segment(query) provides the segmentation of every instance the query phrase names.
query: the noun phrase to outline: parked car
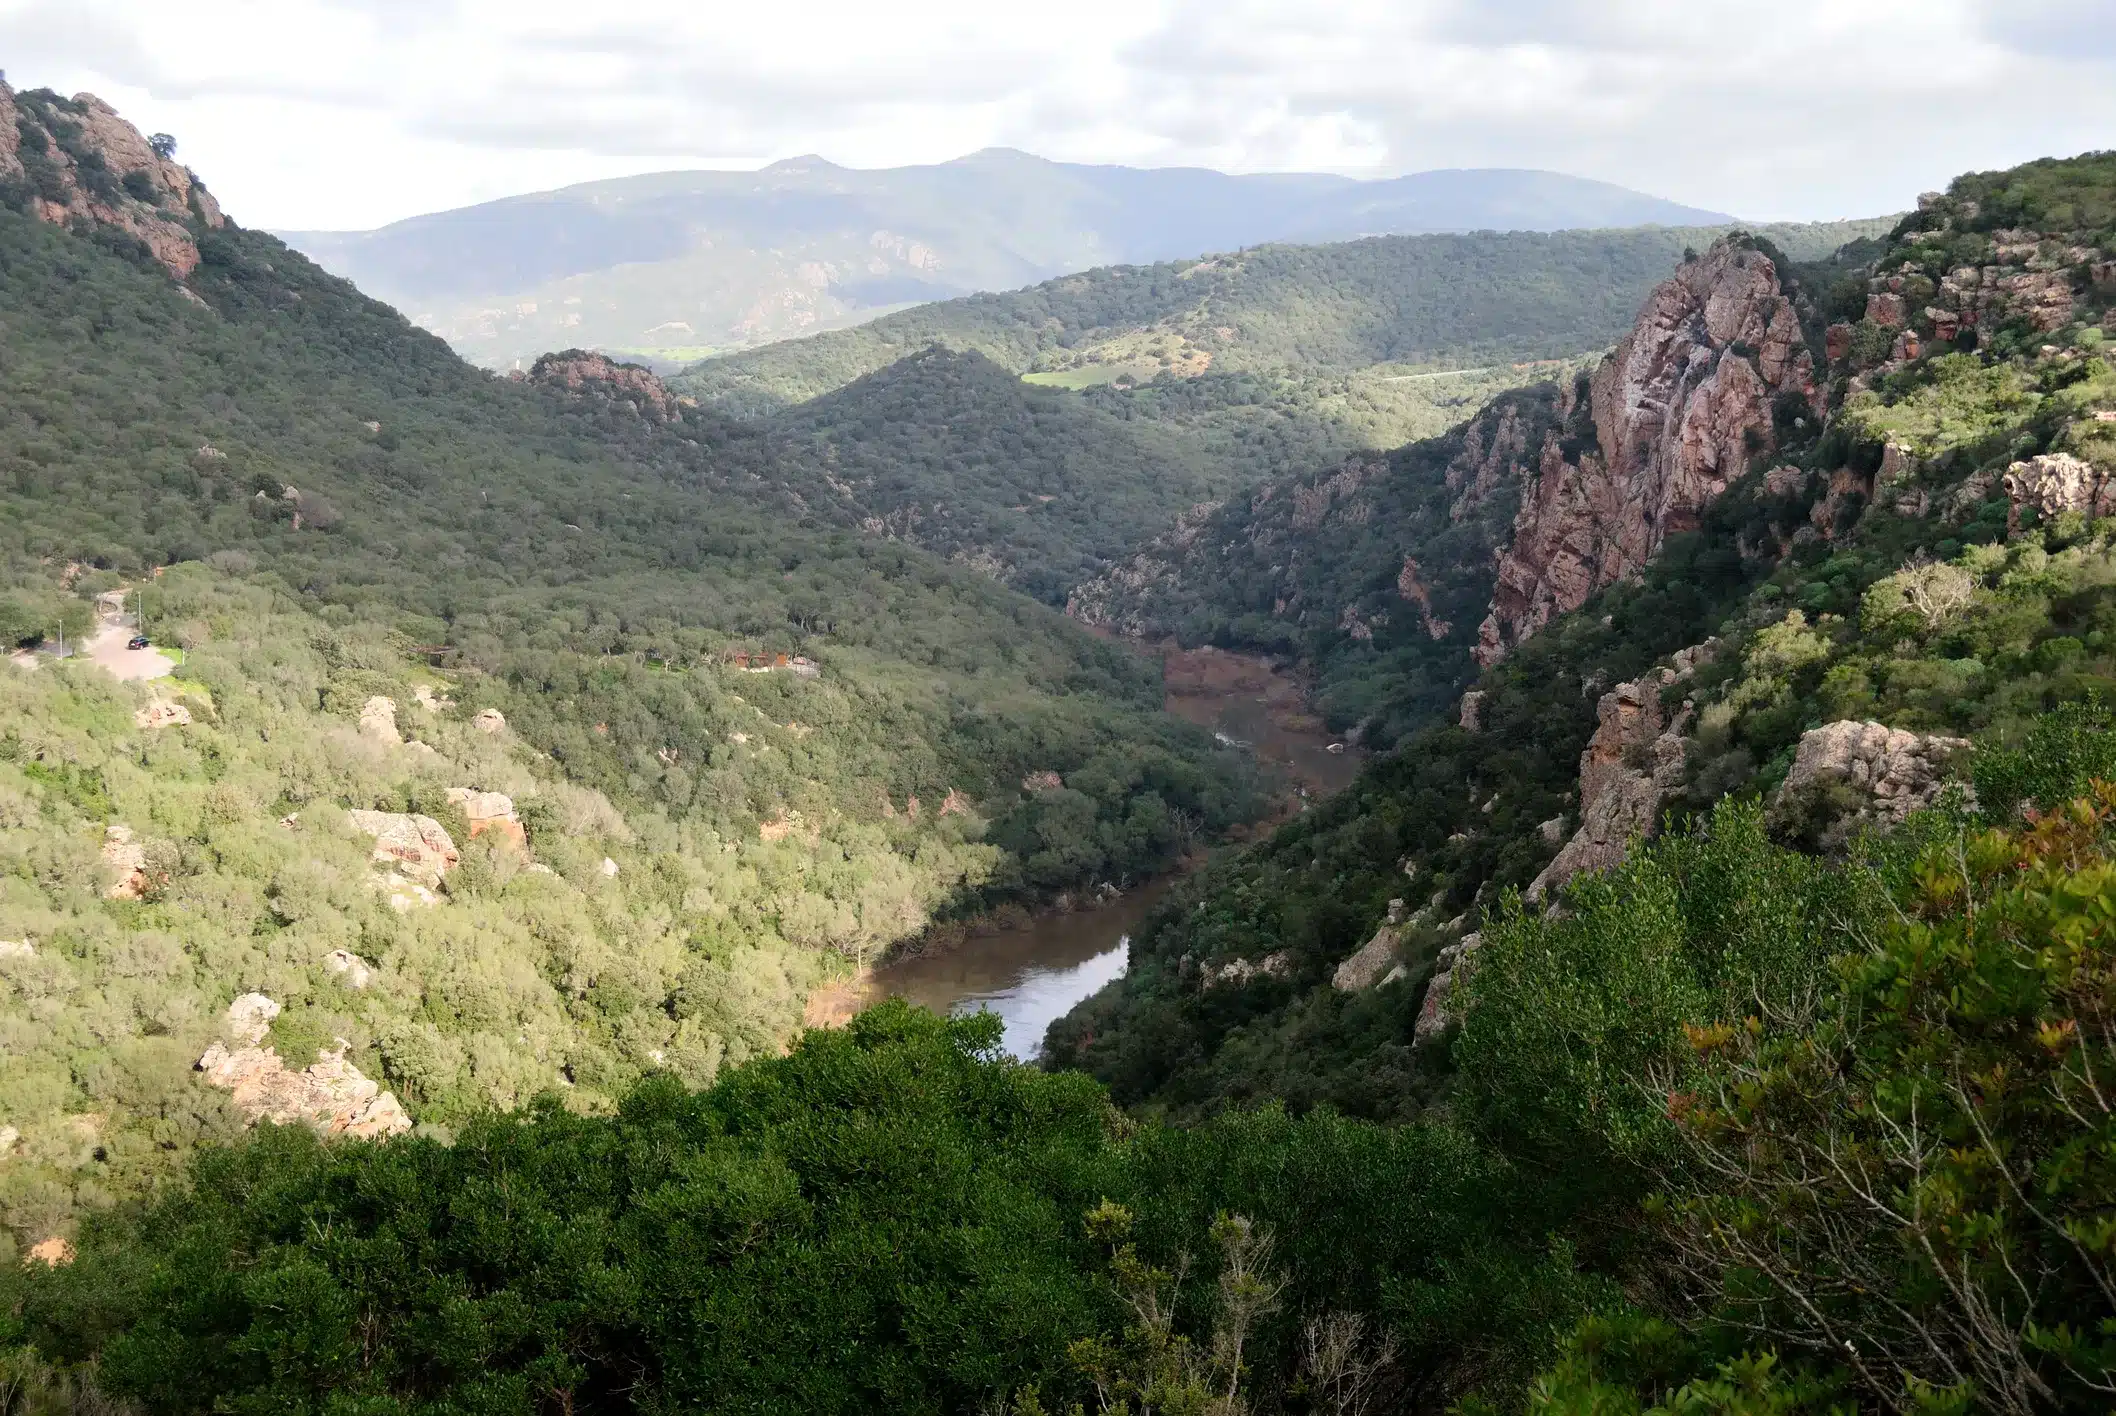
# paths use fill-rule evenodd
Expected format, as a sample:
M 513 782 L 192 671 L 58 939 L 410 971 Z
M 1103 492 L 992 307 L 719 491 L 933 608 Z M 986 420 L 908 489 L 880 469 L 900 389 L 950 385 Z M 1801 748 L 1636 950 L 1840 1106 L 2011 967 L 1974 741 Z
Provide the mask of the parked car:
M 133 636 L 129 641 L 127 647 L 132 650 L 142 650 L 150 647 L 150 640 L 145 636 Z

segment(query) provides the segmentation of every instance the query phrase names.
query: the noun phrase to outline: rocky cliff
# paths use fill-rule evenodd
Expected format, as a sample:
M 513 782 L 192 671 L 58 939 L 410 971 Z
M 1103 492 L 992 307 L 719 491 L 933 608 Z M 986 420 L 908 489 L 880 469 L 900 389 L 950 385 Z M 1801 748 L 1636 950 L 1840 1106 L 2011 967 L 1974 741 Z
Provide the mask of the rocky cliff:
M 1555 437 L 1546 437 L 1522 497 L 1510 544 L 1500 559 L 1489 613 L 1479 628 L 1475 658 L 1488 667 L 1555 616 L 1580 607 L 1596 590 L 1636 574 L 1671 535 L 1695 528 L 1704 509 L 1774 446 L 1776 410 L 1786 394 L 1796 397 L 1805 417 L 1820 417 L 1813 358 L 1802 335 L 1800 318 L 1772 259 L 1743 238 L 1730 236 L 1682 266 L 1647 299 L 1633 330 L 1602 363 L 1590 382 L 1592 443 L 1570 456 Z
M 225 224 L 218 205 L 193 174 L 172 159 L 173 145 L 148 139 L 93 94 L 80 94 L 69 100 L 45 89 L 16 93 L 0 81 L 0 201 L 50 224 L 74 228 L 103 227 L 137 239 L 176 280 L 186 279 L 200 262 L 196 231 Z
M 645 366 L 615 361 L 592 351 L 573 349 L 540 356 L 527 375 L 528 381 L 614 407 L 627 409 L 652 423 L 683 423 L 683 408 L 692 401 L 678 398 Z

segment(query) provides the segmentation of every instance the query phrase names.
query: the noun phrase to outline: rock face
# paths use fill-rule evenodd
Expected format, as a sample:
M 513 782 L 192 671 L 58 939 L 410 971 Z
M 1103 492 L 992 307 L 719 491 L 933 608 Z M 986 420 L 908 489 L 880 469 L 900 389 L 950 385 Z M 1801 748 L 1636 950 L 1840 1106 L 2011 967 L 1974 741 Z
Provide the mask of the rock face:
M 78 220 L 113 228 L 140 240 L 174 279 L 185 280 L 200 263 L 196 232 L 225 224 L 217 204 L 187 169 L 156 152 L 146 137 L 93 94 L 81 94 L 69 100 L 44 90 L 17 94 L 0 81 L 0 182 L 28 213 L 49 224 L 66 226 Z
M 1405 900 L 1394 899 L 1389 902 L 1387 917 L 1374 936 L 1356 952 L 1341 962 L 1333 974 L 1333 986 L 1340 992 L 1361 992 L 1384 980 L 1395 963 L 1405 917 Z
M 1555 437 L 1547 437 L 1515 521 L 1512 543 L 1501 557 L 1489 615 L 1480 627 L 1476 659 L 1489 667 L 1555 616 L 1576 609 L 1596 590 L 1639 572 L 1670 535 L 1695 528 L 1704 509 L 1773 446 L 1773 401 L 1787 391 L 1814 403 L 1813 360 L 1801 334 L 1798 316 L 1768 256 L 1726 239 L 1653 291 L 1632 330 L 1595 372 L 1590 393 L 1597 448 L 1569 462 Z
M 2073 455 L 2058 452 L 2011 463 L 2001 482 L 2009 501 L 2008 530 L 2017 530 L 2023 509 L 2032 509 L 2044 520 L 2074 510 L 2096 518 L 2116 514 L 2116 477 Z
M 473 840 L 489 832 L 500 835 L 518 850 L 527 850 L 527 840 L 525 830 L 516 813 L 515 805 L 509 796 L 496 792 L 488 792 L 462 787 L 453 787 L 446 790 L 447 801 L 461 809 L 469 823 L 469 836 Z
M 357 990 L 366 988 L 373 978 L 373 969 L 365 960 L 349 951 L 341 949 L 331 951 L 324 956 L 324 968 L 339 979 L 348 987 Z
M 1657 829 L 1661 803 L 1685 784 L 1686 748 L 1683 734 L 1690 717 L 1687 705 L 1669 722 L 1661 704 L 1662 689 L 1688 678 L 1715 654 L 1719 642 L 1712 640 L 1676 653 L 1672 665 L 1634 681 L 1618 684 L 1598 701 L 1598 726 L 1580 760 L 1580 826 L 1528 888 L 1525 898 L 1539 904 L 1581 872 L 1606 870 L 1624 860 L 1633 835 L 1651 836 Z
M 1804 733 L 1797 747 L 1794 763 L 1774 800 L 1774 812 L 1793 809 L 1806 793 L 1837 784 L 1849 787 L 1862 802 L 1842 824 L 1896 825 L 1914 811 L 1932 805 L 1948 781 L 1947 763 L 1972 745 L 1965 739 L 1919 734 L 1869 721 L 1840 720 Z
M 614 361 L 599 353 L 575 349 L 540 356 L 527 377 L 533 383 L 561 390 L 603 404 L 626 409 L 653 423 L 682 423 L 683 409 L 680 400 L 645 366 Z
M 396 703 L 388 696 L 376 695 L 365 700 L 358 721 L 358 732 L 377 741 L 393 745 L 403 742 L 396 721 Z
M 305 1123 L 326 1134 L 376 1140 L 411 1129 L 412 1122 L 396 1099 L 343 1058 L 349 1045 L 341 1039 L 335 1049 L 322 1051 L 314 1064 L 299 1072 L 290 1070 L 272 1048 L 260 1046 L 279 1005 L 262 994 L 250 994 L 236 1000 L 227 1014 L 227 1026 L 235 1045 L 214 1041 L 196 1064 L 208 1084 L 231 1092 L 233 1102 L 253 1124 L 261 1120 L 278 1124 Z
M 1481 718 L 1483 705 L 1487 695 L 1482 690 L 1472 690 L 1464 693 L 1460 702 L 1458 724 L 1464 731 L 1474 733 L 1481 731 Z
M 1457 1013 L 1450 1006 L 1457 985 L 1465 975 L 1467 962 L 1482 943 L 1481 932 L 1474 932 L 1441 950 L 1436 971 L 1429 983 L 1414 1026 L 1413 1047 L 1422 1047 L 1440 1039 L 1457 1020 Z
M 371 860 L 390 868 L 395 877 L 429 892 L 440 885 L 447 871 L 459 863 L 461 857 L 451 836 L 440 823 L 425 815 L 355 809 L 347 813 L 348 821 L 355 829 L 376 838 Z
M 111 877 L 105 891 L 106 897 L 111 899 L 136 900 L 143 898 L 150 887 L 145 848 L 130 827 L 120 824 L 107 826 L 101 857 Z

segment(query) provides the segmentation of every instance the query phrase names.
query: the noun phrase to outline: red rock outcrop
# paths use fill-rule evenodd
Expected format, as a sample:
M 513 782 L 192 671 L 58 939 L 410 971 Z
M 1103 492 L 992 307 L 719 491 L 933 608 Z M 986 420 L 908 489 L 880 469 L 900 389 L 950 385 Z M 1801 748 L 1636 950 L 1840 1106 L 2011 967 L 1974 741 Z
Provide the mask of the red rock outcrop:
M 625 405 L 644 419 L 656 423 L 682 423 L 682 402 L 649 369 L 640 365 L 615 361 L 597 352 L 575 349 L 541 356 L 527 375 L 530 382 L 605 402 Z
M 232 1101 L 252 1124 L 261 1120 L 283 1125 L 301 1121 L 328 1135 L 343 1135 L 359 1139 L 379 1139 L 411 1130 L 412 1122 L 396 1098 L 344 1059 L 349 1046 L 343 1039 L 304 1070 L 293 1071 L 264 1040 L 281 1007 L 266 995 L 250 993 L 233 1001 L 224 1020 L 229 1040 L 213 1042 L 195 1065 L 209 1085 L 232 1092 Z
M 19 95 L 0 81 L 0 181 L 23 192 L 28 212 L 44 222 L 62 226 L 81 220 L 115 228 L 138 238 L 179 282 L 193 273 L 200 261 L 195 227 L 219 228 L 225 222 L 216 202 L 189 170 L 156 152 L 146 137 L 101 100 L 85 92 L 69 100 L 40 90 Z
M 1557 615 L 1577 608 L 1598 589 L 1638 573 L 1670 535 L 1696 528 L 1704 509 L 1774 446 L 1772 404 L 1788 390 L 1814 403 L 1813 359 L 1770 257 L 1732 240 L 1721 240 L 1700 258 L 1687 262 L 1648 298 L 1630 335 L 1603 361 L 1592 381 L 1590 401 L 1598 448 L 1568 462 L 1555 436 L 1547 436 L 1517 515 L 1512 545 L 1501 555 L 1495 592 L 1474 655 L 1487 668 Z

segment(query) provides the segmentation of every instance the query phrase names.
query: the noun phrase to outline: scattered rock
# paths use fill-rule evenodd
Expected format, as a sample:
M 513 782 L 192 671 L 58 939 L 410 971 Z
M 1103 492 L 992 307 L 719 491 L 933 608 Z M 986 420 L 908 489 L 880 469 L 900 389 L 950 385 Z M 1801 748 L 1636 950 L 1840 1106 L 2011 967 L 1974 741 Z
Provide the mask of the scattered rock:
M 431 888 L 440 885 L 447 871 L 459 863 L 460 855 L 450 835 L 440 823 L 425 815 L 355 809 L 346 814 L 353 828 L 375 838 L 376 844 L 370 858 L 376 863 L 393 867 L 396 874 L 411 882 Z
M 13 1149 L 19 1141 L 21 1134 L 17 1128 L 11 1125 L 0 1125 L 0 1158 L 5 1158 Z
M 1238 986 L 1258 977 L 1282 978 L 1290 975 L 1292 968 L 1291 953 L 1281 950 L 1254 961 L 1241 958 L 1232 959 L 1216 966 L 1207 965 L 1200 973 L 1204 987 L 1227 986 Z
M 1907 316 L 1906 302 L 1901 294 L 1890 292 L 1869 294 L 1864 318 L 1883 329 L 1899 329 L 1905 324 Z
M 1060 774 L 1055 771 L 1046 770 L 1025 775 L 1021 784 L 1024 791 L 1032 793 L 1040 793 L 1062 789 L 1063 783 Z
M 35 957 L 37 951 L 32 941 L 26 939 L 22 940 L 0 940 L 0 959 L 19 958 L 23 959 Z
M 1540 823 L 1539 832 L 1544 841 L 1555 845 L 1564 839 L 1566 818 L 1563 814 Z
M 401 744 L 402 740 L 396 722 L 396 705 L 393 699 L 381 694 L 366 699 L 359 716 L 358 729 L 361 734 L 391 745 Z
M 487 708 L 480 711 L 472 717 L 472 726 L 479 731 L 492 736 L 498 736 L 506 730 L 506 722 L 501 711 L 495 708 Z
M 365 960 L 349 951 L 341 949 L 331 951 L 324 956 L 324 966 L 329 973 L 339 977 L 347 987 L 357 990 L 366 988 L 373 979 L 373 969 Z
M 275 1000 L 261 993 L 252 992 L 240 996 L 231 1002 L 224 1016 L 228 1036 L 240 1047 L 254 1047 L 261 1044 L 273 1022 L 282 1010 Z
M 620 868 L 617 862 L 606 856 L 601 863 L 600 870 L 601 874 L 608 878 L 616 878 L 620 872 Z

